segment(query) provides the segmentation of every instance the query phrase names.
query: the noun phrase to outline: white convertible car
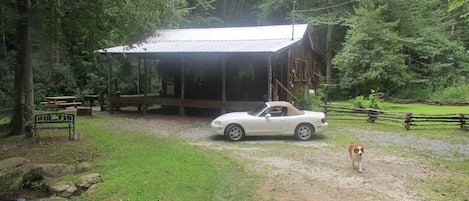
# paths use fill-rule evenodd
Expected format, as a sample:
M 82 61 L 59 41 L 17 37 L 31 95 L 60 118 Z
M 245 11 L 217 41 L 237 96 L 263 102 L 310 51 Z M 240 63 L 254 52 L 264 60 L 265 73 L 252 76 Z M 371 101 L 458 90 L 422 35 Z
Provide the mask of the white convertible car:
M 212 121 L 211 125 L 219 135 L 224 135 L 229 141 L 237 141 L 241 140 L 246 136 L 272 135 L 274 134 L 295 136 L 298 140 L 309 140 L 316 133 L 326 130 L 328 126 L 324 112 L 319 112 L 300 110 L 296 108 L 288 102 L 280 101 L 271 101 L 260 105 L 256 108 L 247 112 L 234 112 L 221 115 Z

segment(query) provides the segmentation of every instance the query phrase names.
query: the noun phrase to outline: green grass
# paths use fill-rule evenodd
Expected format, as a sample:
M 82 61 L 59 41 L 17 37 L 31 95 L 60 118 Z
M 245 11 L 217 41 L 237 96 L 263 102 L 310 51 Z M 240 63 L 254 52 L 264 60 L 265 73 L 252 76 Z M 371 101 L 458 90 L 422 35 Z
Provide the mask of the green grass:
M 439 156 L 438 149 L 434 151 L 430 148 L 427 150 L 420 150 L 414 149 L 412 144 L 405 145 L 397 143 L 392 146 L 382 146 L 375 143 L 369 142 L 365 142 L 370 150 L 377 149 L 384 150 L 388 153 L 405 158 L 408 157 L 413 157 L 425 159 L 427 165 L 431 166 L 435 175 L 430 176 L 421 181 L 417 181 L 422 186 L 420 191 L 432 200 L 468 200 L 469 196 L 468 188 L 469 190 L 469 156 L 465 156 L 460 153 L 454 153 L 452 157 L 448 158 Z M 469 131 L 460 130 L 458 127 L 445 128 L 437 127 L 414 127 L 409 130 L 405 130 L 401 124 L 384 122 L 379 120 L 374 123 L 367 123 L 363 117 L 357 118 L 349 121 L 337 120 L 332 117 L 328 118 L 329 128 L 323 141 L 329 144 L 339 148 L 351 141 L 363 141 L 364 139 L 359 137 L 365 132 L 380 132 L 391 135 L 399 135 L 403 137 L 415 137 L 415 139 L 423 138 L 431 140 L 440 140 L 446 142 L 455 146 L 468 144 Z M 420 104 L 390 104 L 389 111 L 398 112 L 411 112 L 421 114 L 455 114 L 462 113 L 469 114 L 469 106 L 440 106 Z
M 0 125 L 6 124 L 10 122 L 10 118 L 8 117 L 3 117 L 5 118 L 1 118 L 0 121 Z
M 36 144 L 27 149 L 28 153 L 36 153 L 35 162 L 48 162 L 52 163 L 61 162 L 73 164 L 83 160 L 91 162 L 94 167 L 89 173 L 100 173 L 105 180 L 91 196 L 85 195 L 71 198 L 75 200 L 210 200 L 258 200 L 256 192 L 259 175 L 245 170 L 243 162 L 233 158 L 232 154 L 224 151 L 216 151 L 190 145 L 185 140 L 170 138 L 163 138 L 145 133 L 135 133 L 105 126 L 116 120 L 112 117 L 77 117 L 77 132 L 82 133 L 84 140 L 59 142 L 50 141 L 46 144 Z M 401 150 L 409 150 L 409 147 L 397 146 L 384 147 L 377 144 L 368 144 L 369 150 L 380 149 L 402 157 L 416 156 L 425 159 L 436 174 L 431 176 L 420 182 L 424 186 L 423 193 L 434 200 L 467 200 L 469 185 L 469 156 L 460 156 L 460 160 L 450 160 L 446 158 L 431 157 L 431 153 L 418 151 L 406 154 Z M 469 132 L 454 128 L 448 129 L 434 128 L 405 130 L 402 125 L 381 122 L 371 123 L 366 123 L 364 119 L 356 119 L 352 121 L 342 121 L 331 118 L 327 120 L 330 125 L 329 129 L 317 139 L 334 147 L 339 148 L 353 140 L 360 141 L 359 137 L 362 133 L 375 131 L 393 134 L 398 133 L 404 137 L 411 136 L 440 140 L 456 145 L 469 143 L 460 139 L 469 137 Z M 469 113 L 469 106 L 438 106 L 419 104 L 389 104 L 389 111 L 432 114 L 441 113 L 448 114 Z M 45 131 L 41 138 L 52 135 L 59 135 L 63 138 L 68 135 L 66 129 L 59 132 L 55 131 Z M 21 136 L 6 138 L 12 143 L 29 146 Z M 73 181 L 85 173 L 68 177 Z M 44 156 L 44 161 L 38 161 L 40 156 Z M 11 157 L 2 153 L 1 158 Z M 286 143 L 280 146 L 290 146 Z M 274 146 L 271 151 L 277 151 Z
M 92 163 L 96 168 L 91 171 L 102 174 L 104 181 L 94 195 L 90 197 L 85 196 L 73 198 L 76 200 L 200 200 L 248 200 L 253 191 L 256 187 L 251 185 L 255 175 L 246 172 L 243 167 L 243 163 L 234 159 L 227 153 L 195 147 L 177 139 L 167 138 L 162 138 L 143 133 L 127 133 L 117 129 L 109 128 L 104 129 L 99 126 L 108 121 L 112 121 L 112 118 L 79 118 L 77 126 L 86 138 L 90 138 L 89 143 L 84 149 L 91 151 L 95 150 L 100 152 L 99 156 Z
M 469 106 L 449 106 L 445 105 L 441 106 L 437 105 L 417 104 L 402 104 L 388 103 L 388 107 L 389 105 L 388 111 L 397 112 L 410 112 L 416 114 L 461 114 L 459 113 L 468 114 L 469 116 Z
M 402 112 L 406 113 L 410 112 L 414 114 L 461 114 L 459 113 L 468 114 L 469 116 L 469 106 L 462 106 L 434 105 L 422 104 L 418 103 L 408 104 L 386 103 L 387 107 L 386 111 L 395 112 Z M 341 101 L 339 102 L 335 102 L 329 103 L 334 106 L 348 107 L 352 107 L 350 103 L 347 101 Z

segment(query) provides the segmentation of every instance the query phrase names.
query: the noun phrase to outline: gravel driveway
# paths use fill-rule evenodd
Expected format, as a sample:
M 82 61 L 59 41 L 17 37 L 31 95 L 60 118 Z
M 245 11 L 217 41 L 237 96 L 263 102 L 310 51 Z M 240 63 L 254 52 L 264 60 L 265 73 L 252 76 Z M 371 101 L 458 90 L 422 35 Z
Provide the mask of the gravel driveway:
M 248 169 L 261 173 L 263 176 L 259 183 L 258 195 L 266 200 L 385 200 L 429 200 L 421 191 L 424 181 L 433 177 L 439 177 L 448 173 L 431 167 L 429 162 L 413 154 L 407 154 L 415 151 L 424 152 L 428 149 L 433 149 L 433 153 L 442 153 L 441 157 L 450 157 L 450 160 L 462 160 L 469 155 L 469 138 L 456 139 L 468 142 L 464 145 L 455 145 L 442 141 L 403 135 L 399 133 L 389 133 L 380 131 L 364 130 L 352 128 L 341 128 L 339 133 L 353 133 L 357 135 L 361 144 L 366 144 L 363 165 L 363 174 L 352 168 L 346 145 L 342 147 L 326 143 L 324 139 L 334 137 L 335 133 L 329 130 L 310 141 L 298 141 L 291 137 L 249 137 L 241 142 L 226 142 L 223 137 L 217 136 L 210 130 L 210 125 L 211 118 L 196 117 L 163 116 L 151 114 L 144 117 L 138 114 L 111 114 L 124 117 L 119 118 L 110 125 L 133 131 L 143 131 L 167 137 L 177 137 L 186 139 L 190 144 L 216 150 L 228 150 L 247 164 Z M 403 148 L 392 153 L 388 151 L 382 151 L 379 147 L 399 146 Z

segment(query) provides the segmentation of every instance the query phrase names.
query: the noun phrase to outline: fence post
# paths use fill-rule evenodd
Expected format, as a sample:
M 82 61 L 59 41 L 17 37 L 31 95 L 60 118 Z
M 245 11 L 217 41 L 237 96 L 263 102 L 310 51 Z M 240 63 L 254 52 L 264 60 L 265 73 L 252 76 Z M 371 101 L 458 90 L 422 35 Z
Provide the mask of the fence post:
M 375 123 L 373 122 L 377 119 L 376 114 L 377 116 L 377 111 L 373 110 L 374 109 L 369 109 L 368 112 L 368 117 L 367 122 L 370 123 Z
M 412 120 L 412 113 L 407 113 L 404 121 L 404 126 L 407 131 L 408 129 L 409 131 L 410 127 Z
M 461 113 L 460 114 L 460 129 L 463 129 L 464 128 L 466 123 L 465 120 L 465 115 Z

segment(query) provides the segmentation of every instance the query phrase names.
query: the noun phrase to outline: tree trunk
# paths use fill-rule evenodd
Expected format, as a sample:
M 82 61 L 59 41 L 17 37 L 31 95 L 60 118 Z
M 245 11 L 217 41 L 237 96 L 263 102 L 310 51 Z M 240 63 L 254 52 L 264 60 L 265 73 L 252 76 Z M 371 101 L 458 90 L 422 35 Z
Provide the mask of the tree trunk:
M 14 97 L 15 103 L 13 117 L 11 121 L 11 128 L 10 135 L 16 135 L 23 134 L 25 125 L 33 120 L 34 112 L 34 101 L 33 90 L 31 56 L 31 45 L 29 29 L 29 20 L 28 16 L 31 2 L 30 0 L 16 0 L 17 7 L 19 16 L 16 29 L 17 35 L 17 54 L 16 59 L 17 61 L 15 77 L 15 92 Z
M 327 27 L 326 46 L 326 83 L 331 83 L 332 77 L 332 46 L 331 48 L 332 42 L 333 24 L 328 23 Z M 328 0 L 328 6 L 334 5 L 333 4 L 333 0 Z M 333 12 L 331 7 L 328 10 L 328 14 L 330 14 Z
M 6 36 L 5 30 L 2 30 L 2 39 L 0 40 L 2 40 L 1 44 L 2 43 L 1 51 L 4 55 L 5 56 L 4 59 L 5 63 L 8 63 L 8 55 L 7 51 Z M 0 20 L 0 26 L 6 26 L 3 24 L 5 24 L 3 20 L 3 17 L 1 17 Z M 3 15 L 3 7 L 0 7 L 0 15 Z

